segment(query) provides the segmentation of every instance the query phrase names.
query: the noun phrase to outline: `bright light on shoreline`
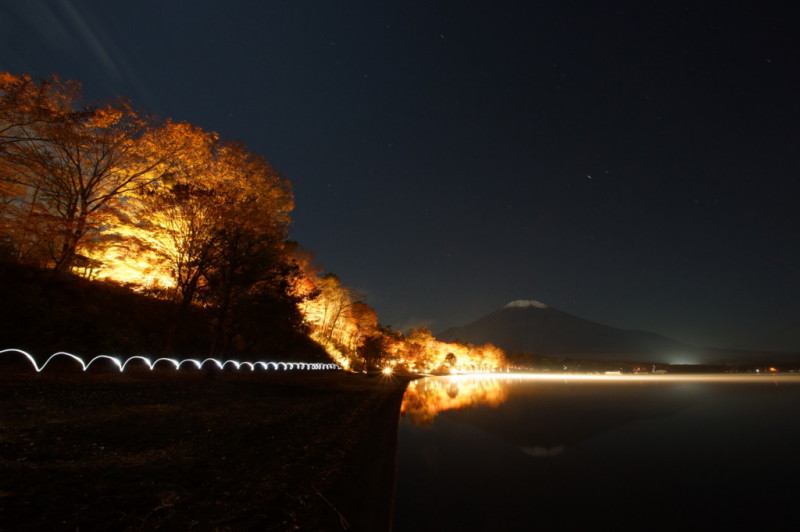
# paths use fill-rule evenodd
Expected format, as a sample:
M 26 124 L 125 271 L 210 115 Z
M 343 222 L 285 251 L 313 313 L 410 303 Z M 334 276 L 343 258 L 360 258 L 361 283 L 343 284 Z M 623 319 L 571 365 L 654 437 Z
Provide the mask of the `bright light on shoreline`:
M 749 373 L 725 374 L 721 373 L 715 374 L 595 374 L 569 373 L 532 373 L 489 373 L 457 374 L 441 377 L 446 379 L 465 380 L 482 379 L 512 381 L 518 380 L 523 381 L 531 380 L 550 381 L 583 381 L 606 382 L 744 382 L 761 382 L 777 380 L 800 383 L 800 373 L 765 373 L 755 374 Z

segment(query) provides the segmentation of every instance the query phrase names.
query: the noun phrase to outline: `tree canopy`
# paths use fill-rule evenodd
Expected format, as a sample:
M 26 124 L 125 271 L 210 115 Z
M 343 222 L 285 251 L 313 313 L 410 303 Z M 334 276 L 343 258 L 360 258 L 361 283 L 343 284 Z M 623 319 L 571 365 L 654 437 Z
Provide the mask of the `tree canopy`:
M 287 338 L 287 332 L 307 334 L 343 367 L 361 370 L 402 367 L 412 371 L 452 371 L 496 367 L 502 364 L 502 352 L 488 345 L 481 348 L 438 342 L 426 328 L 411 330 L 407 336 L 380 326 L 376 312 L 334 274 L 323 275 L 310 254 L 288 239 L 294 200 L 290 181 L 273 169 L 264 157 L 250 152 L 243 143 L 231 142 L 189 123 L 160 120 L 140 114 L 124 99 L 93 106 L 83 103 L 80 83 L 58 79 L 34 80 L 28 76 L 0 72 L 0 256 L 3 260 L 50 270 L 55 274 L 76 273 L 92 279 L 108 280 L 127 285 L 135 291 L 172 302 L 175 308 L 163 349 L 168 352 L 192 308 L 207 315 L 211 352 L 219 356 L 231 351 L 254 354 L 275 344 L 275 338 Z

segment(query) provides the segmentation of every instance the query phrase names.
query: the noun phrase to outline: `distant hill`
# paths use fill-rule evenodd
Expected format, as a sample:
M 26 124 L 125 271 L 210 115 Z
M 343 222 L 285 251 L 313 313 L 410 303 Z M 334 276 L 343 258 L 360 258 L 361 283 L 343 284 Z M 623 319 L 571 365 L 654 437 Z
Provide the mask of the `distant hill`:
M 462 341 L 475 344 L 491 343 L 509 352 L 527 353 L 538 355 L 600 360 L 620 360 L 636 362 L 681 363 L 736 362 L 746 359 L 759 359 L 758 353 L 697 347 L 685 344 L 653 332 L 621 329 L 587 320 L 565 313 L 534 300 L 518 300 L 467 325 L 449 328 L 436 335 L 438 339 L 445 341 Z

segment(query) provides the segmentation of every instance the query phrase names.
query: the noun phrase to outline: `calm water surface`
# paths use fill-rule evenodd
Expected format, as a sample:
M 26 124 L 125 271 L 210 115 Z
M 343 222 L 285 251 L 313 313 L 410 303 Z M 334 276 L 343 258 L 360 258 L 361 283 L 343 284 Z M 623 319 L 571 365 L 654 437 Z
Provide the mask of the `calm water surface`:
M 585 379 L 578 377 L 519 379 L 440 377 L 415 381 L 406 393 L 399 433 L 394 531 L 438 531 L 591 530 L 597 528 L 619 530 L 795 530 L 800 517 L 800 378 L 793 376 L 756 376 L 749 380 L 717 378 L 673 378 L 646 376 Z

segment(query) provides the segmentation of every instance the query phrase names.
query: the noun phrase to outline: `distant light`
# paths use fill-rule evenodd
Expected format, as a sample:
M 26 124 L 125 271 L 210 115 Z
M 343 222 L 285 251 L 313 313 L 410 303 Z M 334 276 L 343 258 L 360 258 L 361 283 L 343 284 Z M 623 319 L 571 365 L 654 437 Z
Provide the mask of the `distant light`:
M 702 361 L 698 359 L 696 355 L 685 353 L 674 353 L 669 356 L 669 363 L 673 365 L 694 365 L 702 363 Z
M 389 366 L 385 367 L 384 367 L 382 371 L 383 374 L 388 376 L 393 374 L 393 368 Z

